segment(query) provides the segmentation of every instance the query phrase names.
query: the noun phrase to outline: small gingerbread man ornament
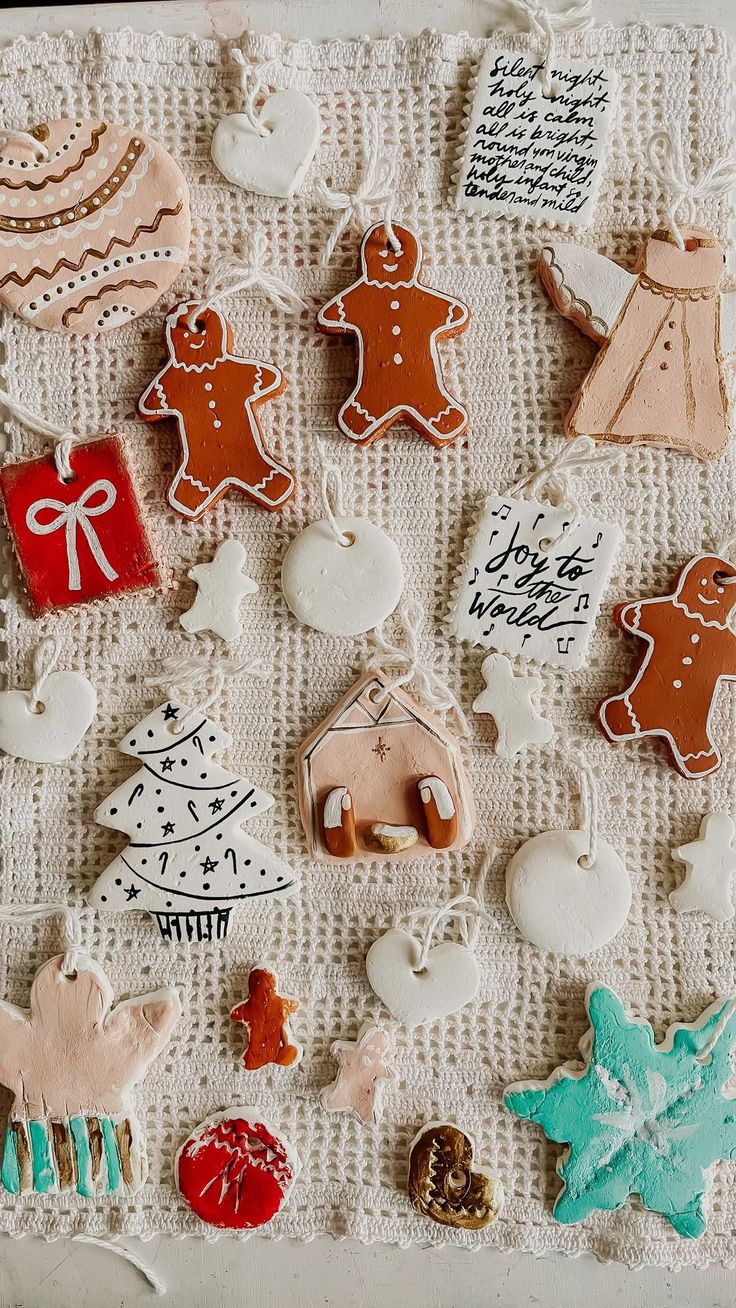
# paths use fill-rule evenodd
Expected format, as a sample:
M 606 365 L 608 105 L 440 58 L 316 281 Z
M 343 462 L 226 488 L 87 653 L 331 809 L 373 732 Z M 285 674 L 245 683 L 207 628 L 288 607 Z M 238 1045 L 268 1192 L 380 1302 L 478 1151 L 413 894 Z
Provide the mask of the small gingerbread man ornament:
M 167 318 L 165 327 L 168 361 L 146 389 L 137 406 L 142 417 L 151 423 L 172 416 L 176 418 L 183 457 L 168 493 L 169 504 L 187 519 L 198 519 L 232 488 L 240 491 L 262 507 L 272 511 L 281 509 L 295 491 L 296 482 L 292 473 L 273 458 L 265 446 L 257 412 L 263 404 L 283 392 L 287 384 L 280 370 L 269 363 L 233 354 L 232 327 L 217 309 L 193 303 L 180 304 Z
M 393 1079 L 394 1073 L 384 1062 L 388 1041 L 384 1031 L 369 1022 L 361 1027 L 356 1041 L 342 1040 L 333 1041 L 330 1054 L 338 1061 L 338 1073 L 334 1080 L 321 1091 L 320 1098 L 323 1107 L 329 1111 L 351 1111 L 367 1126 L 377 1122 L 380 1114 L 380 1103 L 383 1086 L 386 1080 Z
M 358 280 L 321 308 L 316 319 L 321 330 L 328 334 L 353 334 L 357 344 L 357 378 L 355 387 L 339 411 L 337 420 L 340 431 L 359 444 L 371 443 L 397 422 L 406 422 L 439 448 L 449 444 L 466 432 L 468 411 L 448 392 L 443 379 L 437 347 L 438 340 L 461 334 L 467 327 L 470 315 L 466 304 L 419 282 L 423 252 L 419 238 L 405 226 L 393 225 L 394 243 L 383 221 L 366 231 L 361 246 Z
M 272 1063 L 283 1067 L 294 1066 L 300 1061 L 303 1051 L 302 1046 L 291 1040 L 288 1022 L 290 1016 L 298 1011 L 300 1005 L 298 1000 L 277 994 L 277 978 L 268 968 L 258 966 L 250 971 L 248 999 L 234 1006 L 230 1014 L 231 1020 L 244 1023 L 248 1030 L 248 1044 L 242 1058 L 243 1066 L 251 1072 Z
M 680 572 L 671 594 L 618 606 L 612 615 L 619 626 L 646 641 L 646 648 L 634 679 L 623 693 L 604 699 L 597 711 L 603 733 L 614 743 L 651 735 L 666 739 L 677 768 L 684 777 L 696 779 L 717 771 L 721 764 L 721 755 L 711 736 L 712 711 L 721 681 L 736 679 L 736 634 L 729 622 L 736 602 L 736 566 L 714 554 L 701 554 L 690 560 Z

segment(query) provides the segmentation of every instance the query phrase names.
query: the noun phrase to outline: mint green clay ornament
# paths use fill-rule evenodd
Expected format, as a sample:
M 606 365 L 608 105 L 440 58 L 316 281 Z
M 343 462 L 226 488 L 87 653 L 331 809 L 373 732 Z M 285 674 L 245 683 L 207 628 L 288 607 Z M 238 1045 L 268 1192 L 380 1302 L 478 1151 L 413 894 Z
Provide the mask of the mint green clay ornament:
M 596 1210 L 620 1209 L 630 1194 L 638 1194 L 645 1208 L 664 1215 L 681 1237 L 696 1238 L 707 1229 L 702 1207 L 708 1171 L 716 1161 L 736 1158 L 736 1090 L 723 1090 L 733 1073 L 732 1052 L 736 1039 L 736 999 L 721 999 L 709 1007 L 695 1023 L 670 1025 L 662 1044 L 656 1045 L 651 1024 L 630 1020 L 619 997 L 606 986 L 595 983 L 587 988 L 585 1003 L 592 1027 L 579 1043 L 586 1063 L 569 1062 L 556 1069 L 546 1081 L 525 1081 L 507 1087 L 504 1104 L 512 1112 L 541 1126 L 548 1139 L 568 1146 L 557 1164 L 564 1185 L 554 1205 L 554 1216 L 565 1225 L 583 1220 Z

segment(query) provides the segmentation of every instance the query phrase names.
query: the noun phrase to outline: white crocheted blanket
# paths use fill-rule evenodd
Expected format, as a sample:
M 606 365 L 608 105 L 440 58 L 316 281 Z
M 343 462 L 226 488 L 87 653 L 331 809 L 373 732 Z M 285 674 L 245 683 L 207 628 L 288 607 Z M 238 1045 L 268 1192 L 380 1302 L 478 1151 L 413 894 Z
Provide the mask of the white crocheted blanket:
M 171 1043 L 135 1093 L 151 1156 L 149 1184 L 133 1201 L 0 1195 L 0 1229 L 16 1234 L 191 1232 L 200 1228 L 173 1189 L 174 1152 L 191 1128 L 216 1109 L 238 1102 L 257 1103 L 297 1147 L 304 1168 L 287 1207 L 268 1228 L 274 1236 L 351 1235 L 360 1239 L 595 1253 L 604 1258 L 675 1265 L 735 1258 L 736 1204 L 733 1164 L 718 1164 L 710 1188 L 707 1236 L 680 1241 L 664 1219 L 634 1206 L 567 1228 L 552 1219 L 557 1148 L 503 1110 L 500 1091 L 511 1080 L 542 1076 L 574 1053 L 585 1026 L 583 990 L 596 977 L 616 986 L 633 1012 L 651 1018 L 660 1033 L 671 1020 L 689 1020 L 736 984 L 732 931 L 697 914 L 678 918 L 666 898 L 684 872 L 669 851 L 692 837 L 708 807 L 736 812 L 733 766 L 700 783 L 685 782 L 649 747 L 612 750 L 592 724 L 597 699 L 622 684 L 633 648 L 610 622 L 610 606 L 624 596 L 662 592 L 682 559 L 726 535 L 734 496 L 735 442 L 720 460 L 705 464 L 653 448 L 624 450 L 617 469 L 582 473 L 580 499 L 596 516 L 618 520 L 626 534 L 585 668 L 571 675 L 544 668 L 543 710 L 559 728 L 551 745 L 507 763 L 493 754 L 488 719 L 476 719 L 467 760 L 480 820 L 468 850 L 394 868 L 311 865 L 306 857 L 295 795 L 294 758 L 297 745 L 352 683 L 366 643 L 328 638 L 295 623 L 277 585 L 281 558 L 297 529 L 318 514 L 316 438 L 321 437 L 343 470 L 349 507 L 387 528 L 402 550 L 410 590 L 432 615 L 424 644 L 468 708 L 481 687 L 479 652 L 445 639 L 442 623 L 468 527 L 484 495 L 506 487 L 559 446 L 565 410 L 594 349 L 551 309 L 534 271 L 539 232 L 525 223 L 457 215 L 451 182 L 469 79 L 485 43 L 462 35 L 291 45 L 271 36 L 243 40 L 248 55 L 275 60 L 272 82 L 302 88 L 318 100 L 323 128 L 322 146 L 303 193 L 288 204 L 255 196 L 227 185 L 210 161 L 209 144 L 217 120 L 238 107 L 238 73 L 217 41 L 123 33 L 20 41 L 0 54 L 3 121 L 14 125 L 77 113 L 141 125 L 176 154 L 191 186 L 194 224 L 190 271 L 179 280 L 181 294 L 200 288 L 216 257 L 238 250 L 254 218 L 264 225 L 281 272 L 315 308 L 352 278 L 359 233 L 343 239 L 328 271 L 316 266 L 331 221 L 313 194 L 318 174 L 351 189 L 370 105 L 378 109 L 384 146 L 395 165 L 396 213 L 422 233 L 429 282 L 472 306 L 472 328 L 443 351 L 448 382 L 472 412 L 468 440 L 441 453 L 408 432 L 394 431 L 369 449 L 355 449 L 337 433 L 333 417 L 353 371 L 352 349 L 284 318 L 255 292 L 227 302 L 237 348 L 277 362 L 290 386 L 267 416 L 272 445 L 300 478 L 301 492 L 282 514 L 266 514 L 233 495 L 195 525 L 164 507 L 175 454 L 174 429 L 135 421 L 133 405 L 161 360 L 161 311 L 93 340 L 40 332 L 4 315 L 7 385 L 22 403 L 87 435 L 117 429 L 126 439 L 166 577 L 163 594 L 108 601 L 33 623 L 20 596 L 14 566 L 5 615 L 8 684 L 30 685 L 32 648 L 51 629 L 64 640 L 63 666 L 84 669 L 99 689 L 100 715 L 69 763 L 44 767 L 3 758 L 0 810 L 3 900 L 80 899 L 124 840 L 91 821 L 95 807 L 132 769 L 115 744 L 153 704 L 142 678 L 159 670 L 156 658 L 192 650 L 177 621 L 193 594 L 185 572 L 229 533 L 243 541 L 259 592 L 243 606 L 247 627 L 233 657 L 263 656 L 271 669 L 267 682 L 228 685 L 216 713 L 235 738 L 226 763 L 277 796 L 257 833 L 303 870 L 301 898 L 242 912 L 227 942 L 212 950 L 165 947 L 144 915 L 85 915 L 87 942 L 121 996 L 168 983 L 181 986 L 185 1010 Z M 632 27 L 561 38 L 564 53 L 606 58 L 620 73 L 620 104 L 611 153 L 587 243 L 625 261 L 657 221 L 661 198 L 645 161 L 650 131 L 677 120 L 689 161 L 710 160 L 729 149 L 730 48 L 717 31 Z M 394 1031 L 393 1068 L 381 1123 L 372 1129 L 321 1109 L 317 1092 L 335 1074 L 329 1046 L 370 1018 L 389 1021 L 366 981 L 363 960 L 369 943 L 401 913 L 457 892 L 492 842 L 502 850 L 486 893 L 495 924 L 480 931 L 481 990 L 475 1003 L 428 1029 Z M 549 958 L 520 939 L 504 904 L 504 862 L 530 833 L 575 823 L 575 746 L 583 746 L 599 777 L 602 831 L 626 859 L 635 893 L 629 922 L 610 946 L 586 960 Z M 408 1144 L 424 1119 L 455 1118 L 476 1138 L 480 1158 L 501 1176 L 507 1198 L 500 1220 L 481 1235 L 445 1230 L 413 1212 L 405 1190 Z M 227 1017 L 258 960 L 277 965 L 282 992 L 302 998 L 294 1033 L 306 1049 L 299 1068 L 243 1072 L 242 1033 Z M 60 944 L 56 925 L 0 932 L 0 995 L 24 1005 L 34 971 Z M 729 210 L 724 200 L 703 204 L 699 219 L 727 238 Z M 717 736 L 733 743 L 733 698 L 724 694 L 718 705 Z M 10 458 L 39 453 L 39 439 L 13 426 Z M 527 51 L 530 38 L 493 36 L 494 42 Z M 198 637 L 198 651 L 216 651 L 214 639 Z

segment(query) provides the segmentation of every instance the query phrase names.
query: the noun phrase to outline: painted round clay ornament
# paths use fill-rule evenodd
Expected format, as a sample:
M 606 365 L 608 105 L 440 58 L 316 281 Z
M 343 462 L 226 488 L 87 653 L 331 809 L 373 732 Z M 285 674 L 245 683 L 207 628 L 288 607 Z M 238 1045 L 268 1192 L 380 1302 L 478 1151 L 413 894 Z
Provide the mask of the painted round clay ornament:
M 474 1161 L 475 1146 L 473 1139 L 453 1123 L 434 1121 L 425 1124 L 411 1142 L 407 1189 L 412 1205 L 417 1212 L 440 1224 L 466 1230 L 480 1230 L 491 1224 L 499 1216 L 504 1200 L 504 1191 L 500 1180 Z
M 152 307 L 187 263 L 190 233 L 189 186 L 176 162 L 158 142 L 136 129 L 93 120 L 64 118 L 39 124 L 15 139 L 10 135 L 0 157 L 0 302 L 37 328 L 93 335 L 130 321 Z
M 34 656 L 35 685 L 28 691 L 12 689 L 0 693 L 0 748 L 8 755 L 39 763 L 60 762 L 69 758 L 79 744 L 95 717 L 97 705 L 96 690 L 86 676 L 76 672 L 53 672 L 60 650 L 54 637 L 47 637 L 38 647 Z
M 178 1151 L 175 1164 L 177 1186 L 183 1198 L 196 1215 L 209 1225 L 222 1229 L 245 1230 L 257 1228 L 269 1222 L 283 1206 L 301 1166 L 294 1147 L 253 1107 L 235 1106 L 210 1117 L 194 1130 Z
M 393 613 L 400 599 L 404 584 L 403 566 L 397 546 L 381 529 L 366 519 L 350 516 L 341 516 L 333 519 L 335 527 L 327 520 L 314 521 L 291 542 L 282 565 L 281 584 L 288 607 L 301 622 L 328 635 L 355 636 L 373 629 Z
M 211 151 L 213 162 L 227 180 L 249 192 L 287 200 L 299 192 L 316 153 L 320 138 L 320 119 L 316 105 L 310 97 L 296 89 L 277 90 L 267 97 L 257 117 L 250 113 L 236 113 L 228 116 L 218 123 L 212 138 Z
M 506 872 L 506 901 L 512 917 L 522 935 L 538 948 L 561 954 L 580 956 L 602 947 L 616 935 L 625 923 L 631 904 L 631 884 L 627 870 L 616 852 L 604 839 L 598 837 L 594 863 L 585 866 L 591 840 L 588 831 L 546 831 L 525 842 L 508 864 Z

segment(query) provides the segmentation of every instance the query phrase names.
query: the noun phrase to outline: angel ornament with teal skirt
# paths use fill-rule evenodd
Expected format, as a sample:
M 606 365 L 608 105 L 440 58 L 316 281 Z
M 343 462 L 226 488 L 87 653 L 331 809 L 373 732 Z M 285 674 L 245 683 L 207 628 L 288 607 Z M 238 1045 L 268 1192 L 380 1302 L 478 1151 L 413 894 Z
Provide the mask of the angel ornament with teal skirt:
M 31 987 L 29 1011 L 0 1001 L 0 1082 L 15 1094 L 6 1131 L 0 1175 L 4 1188 L 12 1194 L 75 1192 L 84 1197 L 133 1194 L 143 1186 L 147 1173 L 147 1157 L 144 1136 L 132 1108 L 130 1092 L 168 1042 L 173 1027 L 182 1011 L 177 990 L 165 989 L 122 1001 L 112 1008 L 113 992 L 108 978 L 96 962 L 77 950 L 49 959 L 37 973 Z

